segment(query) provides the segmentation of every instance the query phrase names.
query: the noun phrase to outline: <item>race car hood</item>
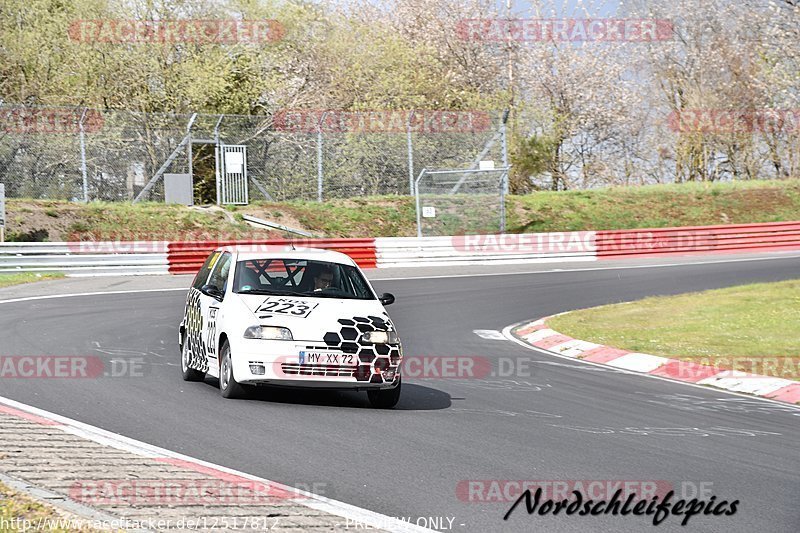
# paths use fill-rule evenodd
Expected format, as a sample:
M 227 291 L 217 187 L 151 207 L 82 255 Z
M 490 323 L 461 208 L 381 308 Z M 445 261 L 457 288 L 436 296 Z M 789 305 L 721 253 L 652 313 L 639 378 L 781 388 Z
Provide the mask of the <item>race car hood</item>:
M 377 300 L 362 300 L 287 296 L 237 295 L 253 317 L 253 324 L 284 327 L 288 328 L 296 341 L 323 341 L 326 334 L 333 332 L 339 332 L 344 328 L 356 328 L 361 331 L 376 330 L 393 331 L 394 327 L 381 303 Z

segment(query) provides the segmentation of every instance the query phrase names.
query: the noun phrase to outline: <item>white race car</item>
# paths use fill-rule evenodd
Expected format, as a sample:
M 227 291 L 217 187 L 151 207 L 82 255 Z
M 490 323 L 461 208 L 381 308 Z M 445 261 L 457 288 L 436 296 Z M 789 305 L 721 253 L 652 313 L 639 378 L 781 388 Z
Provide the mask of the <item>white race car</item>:
M 202 381 L 206 375 L 218 377 L 221 393 L 226 398 L 240 397 L 252 385 L 268 385 L 366 390 L 371 404 L 379 408 L 392 408 L 398 402 L 401 390 L 400 370 L 402 351 L 399 338 L 384 306 L 393 303 L 394 297 L 387 293 L 377 297 L 372 287 L 354 261 L 346 255 L 328 250 L 280 248 L 276 251 L 251 251 L 245 247 L 215 249 L 197 274 L 189 291 L 179 335 L 183 380 Z

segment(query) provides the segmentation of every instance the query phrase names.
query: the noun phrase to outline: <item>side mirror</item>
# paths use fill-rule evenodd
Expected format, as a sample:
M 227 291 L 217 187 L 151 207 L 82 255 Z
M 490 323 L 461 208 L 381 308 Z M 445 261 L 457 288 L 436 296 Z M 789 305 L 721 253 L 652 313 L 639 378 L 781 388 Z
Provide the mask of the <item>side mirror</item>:
M 219 301 L 223 300 L 224 296 L 223 292 L 217 287 L 213 285 L 204 285 L 200 290 L 202 293 Z
M 390 305 L 395 302 L 395 298 L 393 294 L 389 293 L 384 293 L 379 297 L 379 301 L 385 306 Z

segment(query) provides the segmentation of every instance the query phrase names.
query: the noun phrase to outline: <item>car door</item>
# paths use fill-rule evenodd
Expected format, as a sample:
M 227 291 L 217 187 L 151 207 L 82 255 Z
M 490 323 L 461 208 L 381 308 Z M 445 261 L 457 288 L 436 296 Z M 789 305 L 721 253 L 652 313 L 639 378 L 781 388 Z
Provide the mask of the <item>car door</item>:
M 207 373 L 209 369 L 206 342 L 208 337 L 207 328 L 209 312 L 213 298 L 204 294 L 201 290 L 207 283 L 214 268 L 223 254 L 215 250 L 208 258 L 197 274 L 187 296 L 184 318 L 184 337 L 183 342 L 188 344 L 189 367 Z
M 215 288 L 221 293 L 221 298 L 219 299 L 201 293 L 200 301 L 202 316 L 205 321 L 204 346 L 207 368 L 210 375 L 218 376 L 219 367 L 218 350 L 218 331 L 217 324 L 221 316 L 221 310 L 228 284 L 232 262 L 232 254 L 225 251 L 218 259 L 212 267 L 211 272 L 206 284 Z

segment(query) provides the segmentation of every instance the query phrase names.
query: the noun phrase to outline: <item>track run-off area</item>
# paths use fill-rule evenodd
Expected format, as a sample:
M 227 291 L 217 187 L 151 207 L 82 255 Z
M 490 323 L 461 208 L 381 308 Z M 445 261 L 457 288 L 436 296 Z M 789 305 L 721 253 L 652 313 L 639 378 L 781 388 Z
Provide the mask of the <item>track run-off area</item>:
M 695 515 L 684 528 L 679 517 L 670 517 L 658 526 L 658 531 L 797 531 L 800 521 L 797 493 L 800 482 L 800 409 L 788 405 L 567 360 L 525 347 L 497 334 L 509 325 L 570 310 L 664 294 L 675 294 L 755 282 L 791 279 L 800 275 L 800 255 L 787 253 L 768 256 L 690 259 L 643 263 L 502 266 L 459 269 L 416 269 L 368 271 L 377 292 L 393 292 L 398 301 L 387 309 L 400 332 L 406 357 L 483 357 L 498 363 L 493 373 L 476 377 L 406 376 L 398 408 L 390 411 L 370 409 L 365 393 L 260 389 L 247 400 L 223 400 L 213 379 L 191 384 L 181 380 L 177 332 L 190 279 L 182 276 L 152 290 L 152 277 L 136 279 L 140 292 L 127 289 L 114 294 L 81 294 L 58 298 L 20 299 L 0 295 L 1 355 L 92 356 L 141 364 L 141 371 L 94 379 L 2 379 L 0 395 L 141 441 L 387 515 L 455 531 L 642 531 L 653 527 L 650 516 L 529 516 L 521 504 L 507 520 L 502 519 L 516 498 L 506 498 L 520 482 L 646 482 L 672 487 L 678 497 L 740 501 L 734 516 Z

